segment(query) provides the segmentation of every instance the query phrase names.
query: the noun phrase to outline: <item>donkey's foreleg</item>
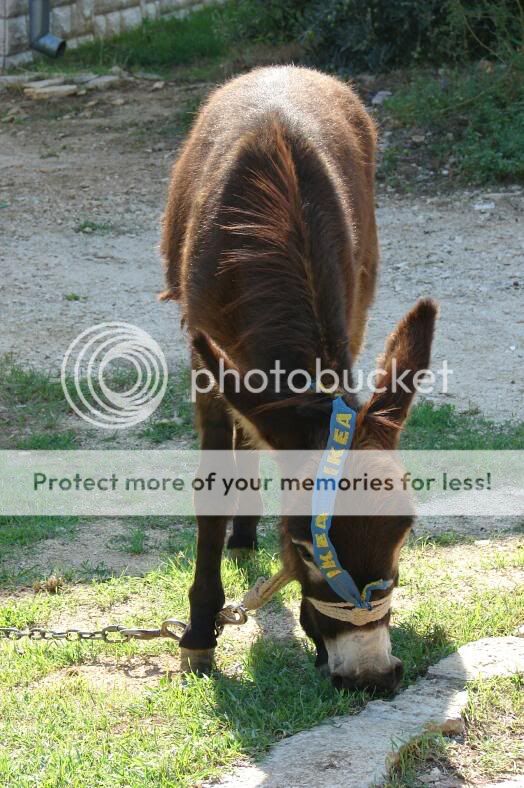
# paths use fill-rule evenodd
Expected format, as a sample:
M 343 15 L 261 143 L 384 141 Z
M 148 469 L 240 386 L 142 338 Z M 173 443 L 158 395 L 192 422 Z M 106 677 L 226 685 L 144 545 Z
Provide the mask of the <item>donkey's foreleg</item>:
M 228 541 L 227 546 L 233 555 L 239 558 L 257 549 L 257 527 L 262 511 L 262 500 L 259 492 L 254 490 L 249 493 L 249 498 L 244 497 L 245 504 L 249 507 L 249 514 L 236 515 L 233 519 L 233 529 Z M 234 442 L 237 462 L 237 472 L 242 476 L 247 476 L 254 479 L 258 479 L 259 469 L 259 459 L 257 453 L 248 451 L 250 444 L 242 428 L 236 426 Z M 238 451 L 242 453 L 240 458 Z
M 224 604 L 225 599 L 220 572 L 221 560 L 228 516 L 211 516 L 199 514 L 198 494 L 195 494 L 198 533 L 197 538 L 197 551 L 194 581 L 189 593 L 190 609 L 190 621 L 180 641 L 181 653 L 181 665 L 183 670 L 198 673 L 209 673 L 211 669 L 216 641 L 215 619 Z M 213 394 L 198 394 L 196 407 L 202 450 L 230 450 L 233 464 L 232 442 L 233 438 L 231 419 L 221 400 Z M 204 478 L 211 469 L 204 454 L 198 476 Z

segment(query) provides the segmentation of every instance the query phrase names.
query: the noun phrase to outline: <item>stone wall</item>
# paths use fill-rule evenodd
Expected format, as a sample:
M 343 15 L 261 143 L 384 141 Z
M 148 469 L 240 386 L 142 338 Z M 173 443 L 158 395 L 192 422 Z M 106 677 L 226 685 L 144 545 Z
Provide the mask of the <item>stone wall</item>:
M 183 13 L 189 9 L 203 4 L 202 0 L 51 0 L 51 13 L 50 32 L 66 41 L 69 48 L 94 38 L 114 35 L 136 26 L 144 19 L 153 19 L 178 13 Z M 29 0 L 0 0 L 0 72 L 11 66 L 23 64 L 31 61 L 34 53 L 29 46 Z

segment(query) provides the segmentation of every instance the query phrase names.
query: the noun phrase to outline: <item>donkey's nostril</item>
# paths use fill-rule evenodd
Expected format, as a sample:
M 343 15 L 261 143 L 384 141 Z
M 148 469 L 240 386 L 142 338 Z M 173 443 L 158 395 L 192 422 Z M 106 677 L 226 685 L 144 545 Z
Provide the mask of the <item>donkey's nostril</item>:
M 403 677 L 404 671 L 402 662 L 395 658 L 395 661 L 392 667 L 386 672 L 374 676 L 372 682 L 370 682 L 375 689 L 387 692 L 394 692 L 398 687 Z

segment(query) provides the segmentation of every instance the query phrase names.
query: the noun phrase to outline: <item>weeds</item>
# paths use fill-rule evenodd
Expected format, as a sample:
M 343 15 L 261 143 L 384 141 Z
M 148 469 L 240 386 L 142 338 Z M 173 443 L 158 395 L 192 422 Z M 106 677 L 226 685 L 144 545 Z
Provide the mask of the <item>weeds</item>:
M 465 713 L 466 729 L 464 739 L 460 743 L 437 734 L 428 734 L 412 742 L 401 750 L 398 762 L 383 788 L 416 788 L 424 783 L 423 774 L 437 766 L 444 781 L 447 776 L 460 779 L 461 784 L 473 784 L 500 779 L 501 775 L 521 773 L 524 762 L 524 747 L 522 743 L 524 732 L 524 705 L 523 680 L 521 676 L 470 682 L 468 686 L 468 702 Z
M 476 65 L 457 70 L 443 70 L 438 77 L 424 72 L 415 75 L 408 86 L 400 90 L 386 102 L 385 109 L 402 127 L 423 130 L 427 135 L 426 145 L 438 168 L 444 167 L 464 180 L 473 183 L 486 183 L 493 180 L 518 181 L 524 179 L 524 55 L 516 54 L 506 63 Z M 395 152 L 396 165 L 402 160 L 402 150 Z
M 91 220 L 84 220 L 75 225 L 74 231 L 78 233 L 89 234 L 97 233 L 105 235 L 111 232 L 112 228 L 111 224 L 106 222 L 99 222 Z M 80 300 L 78 296 L 77 298 L 70 298 L 67 300 Z
M 71 302 L 86 301 L 87 297 L 86 296 L 82 296 L 74 292 L 70 292 L 72 293 L 64 294 L 64 299 L 67 301 Z
M 143 526 L 138 526 L 129 530 L 129 533 L 122 534 L 112 537 L 107 544 L 110 549 L 116 549 L 132 555 L 140 555 L 146 552 L 148 548 L 148 538 L 145 530 Z
M 175 17 L 154 21 L 145 21 L 138 27 L 120 35 L 109 39 L 98 39 L 66 54 L 65 61 L 67 65 L 80 64 L 84 67 L 93 66 L 113 66 L 155 68 L 191 64 L 201 60 L 215 60 L 225 52 L 225 44 L 216 29 L 213 21 L 215 12 L 213 8 L 204 8 L 181 18 Z

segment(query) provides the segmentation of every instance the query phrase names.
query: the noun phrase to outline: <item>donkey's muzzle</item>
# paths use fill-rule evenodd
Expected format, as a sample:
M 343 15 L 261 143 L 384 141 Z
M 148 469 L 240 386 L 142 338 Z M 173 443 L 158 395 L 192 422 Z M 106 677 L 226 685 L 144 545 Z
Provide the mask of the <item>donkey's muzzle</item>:
M 336 689 L 341 690 L 345 689 L 350 690 L 364 690 L 391 693 L 395 692 L 398 688 L 403 678 L 404 671 L 402 662 L 397 657 L 392 657 L 392 664 L 386 671 L 381 672 L 342 676 L 338 674 L 331 674 L 332 682 Z

